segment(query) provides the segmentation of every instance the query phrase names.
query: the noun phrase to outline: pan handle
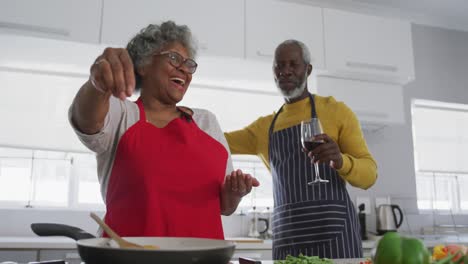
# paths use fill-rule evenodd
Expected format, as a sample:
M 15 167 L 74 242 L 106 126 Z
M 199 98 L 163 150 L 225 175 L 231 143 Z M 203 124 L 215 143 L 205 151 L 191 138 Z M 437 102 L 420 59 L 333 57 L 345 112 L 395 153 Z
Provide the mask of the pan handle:
M 61 224 L 45 223 L 32 223 L 31 226 L 32 231 L 39 236 L 63 236 L 71 238 L 75 240 L 86 239 L 90 238 L 94 238 L 96 237 L 79 228 L 71 226 Z

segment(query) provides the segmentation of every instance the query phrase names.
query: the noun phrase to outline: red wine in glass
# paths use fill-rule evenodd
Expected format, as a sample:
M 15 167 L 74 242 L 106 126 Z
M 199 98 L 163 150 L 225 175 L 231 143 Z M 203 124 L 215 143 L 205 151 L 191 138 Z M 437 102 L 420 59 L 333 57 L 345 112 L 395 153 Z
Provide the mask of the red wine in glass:
M 322 140 L 317 140 L 316 137 L 317 136 L 324 133 L 319 119 L 317 118 L 312 118 L 309 120 L 301 122 L 301 141 L 302 145 L 307 151 L 311 151 L 317 147 L 321 144 L 326 143 Z M 315 179 L 307 184 L 310 185 L 317 183 L 326 183 L 330 181 L 321 178 L 320 175 L 319 165 L 318 162 L 314 162 L 315 175 L 316 175 Z
M 317 147 L 324 143 L 323 141 L 302 141 L 302 145 L 307 151 L 311 151 L 313 150 Z

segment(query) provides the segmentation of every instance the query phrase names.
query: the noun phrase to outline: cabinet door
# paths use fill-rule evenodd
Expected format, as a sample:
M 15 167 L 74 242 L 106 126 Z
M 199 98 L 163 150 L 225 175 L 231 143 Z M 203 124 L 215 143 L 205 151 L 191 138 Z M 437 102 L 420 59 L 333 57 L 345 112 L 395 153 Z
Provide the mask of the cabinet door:
M 338 101 L 342 101 L 353 110 L 362 124 L 401 124 L 405 122 L 404 114 L 403 95 L 402 87 L 398 85 L 352 80 L 346 80 L 338 78 L 322 77 L 317 77 L 316 81 L 317 89 L 317 93 L 323 96 L 332 96 Z
M 244 7 L 244 1 L 212 0 L 200 0 L 196 1 L 174 0 L 105 0 L 103 22 L 103 43 L 112 44 L 123 46 L 141 29 L 151 23 L 158 24 L 167 20 L 172 20 L 178 24 L 184 24 L 188 26 L 198 41 L 200 54 L 243 57 L 244 35 L 243 36 L 244 23 L 243 13 Z
M 5 262 L 9 261 L 21 263 L 26 263 L 30 262 L 37 261 L 37 251 L 33 250 L 0 250 L 0 262 Z
M 50 38 L 63 39 L 84 42 L 99 43 L 99 36 L 101 13 L 101 1 L 93 0 L 82 0 L 78 1 L 68 0 L 43 0 L 39 1 L 19 0 L 2 0 L 0 3 L 0 32 L 7 33 L 13 33 Z
M 39 250 L 39 261 L 61 260 L 65 260 L 68 264 L 78 264 L 82 263 L 81 259 L 76 249 L 43 249 Z
M 246 0 L 246 39 L 247 57 L 272 61 L 275 49 L 278 44 L 288 39 L 296 39 L 302 41 L 309 48 L 311 55 L 312 63 L 315 68 L 320 69 L 324 68 L 324 55 L 323 36 L 322 9 L 308 5 L 276 0 Z
M 102 47 L 90 44 L 22 36 L 0 35 L 0 42 L 3 46 L 0 50 L 0 81 L 3 96 L 8 99 L 0 104 L 0 120 L 8 125 L 8 129 L 3 129 L 0 135 L 0 145 L 18 147 L 66 151 L 89 152 L 79 140 L 72 129 L 68 120 L 68 110 L 75 95 L 84 82 L 89 78 L 89 66 L 102 51 Z
M 0 144 L 6 146 L 35 149 L 43 149 L 63 151 L 89 152 L 77 138 L 68 121 L 67 113 L 75 94 L 79 88 L 86 80 L 86 78 L 74 78 L 59 76 L 13 72 L 0 71 L 0 78 L 7 89 L 3 89 L 3 96 L 9 99 L 0 105 L 0 117 L 3 123 L 8 124 L 8 129 L 4 129 L 0 136 Z M 21 89 L 21 93 L 17 92 Z M 21 122 L 27 120 L 29 122 Z
M 190 89 L 180 104 L 196 108 L 201 108 L 209 110 L 215 114 L 223 131 L 228 131 L 240 129 L 248 125 L 261 116 L 271 114 L 279 108 L 283 102 L 282 97 L 278 95 L 257 93 L 252 91 L 231 90 L 214 87 L 191 85 Z
M 409 22 L 394 20 L 378 17 L 347 12 L 338 10 L 324 9 L 324 30 L 326 50 L 326 59 L 327 71 L 335 73 L 340 76 L 398 83 L 402 84 L 406 83 L 414 78 L 414 63 L 411 34 L 411 26 Z

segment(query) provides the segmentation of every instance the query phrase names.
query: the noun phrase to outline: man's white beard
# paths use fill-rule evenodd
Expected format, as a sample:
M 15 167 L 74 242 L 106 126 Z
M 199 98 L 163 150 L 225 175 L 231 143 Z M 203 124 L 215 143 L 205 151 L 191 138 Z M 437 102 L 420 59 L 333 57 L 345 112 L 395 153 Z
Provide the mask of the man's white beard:
M 292 90 L 288 91 L 285 91 L 281 89 L 280 90 L 283 95 L 286 99 L 291 100 L 300 97 L 303 93 L 306 86 L 307 80 L 307 74 L 303 82 L 298 86 Z

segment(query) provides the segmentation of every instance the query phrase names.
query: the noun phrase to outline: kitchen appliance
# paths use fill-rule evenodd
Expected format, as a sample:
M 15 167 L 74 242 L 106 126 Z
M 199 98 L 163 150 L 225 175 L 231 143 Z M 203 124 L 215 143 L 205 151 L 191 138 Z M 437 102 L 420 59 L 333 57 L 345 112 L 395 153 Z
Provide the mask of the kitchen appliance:
M 268 228 L 266 233 L 264 233 L 264 239 L 272 239 L 273 235 L 272 229 L 270 225 L 273 223 L 273 213 L 274 212 L 270 211 L 270 207 L 266 207 L 265 212 L 264 210 L 263 214 L 266 219 L 268 219 Z
M 269 218 L 259 217 L 259 213 L 256 211 L 256 207 L 254 206 L 253 205 L 253 209 L 249 211 L 250 216 L 251 214 L 250 226 L 249 230 L 248 237 L 265 239 L 267 235 L 267 231 L 269 230 Z
M 121 264 L 132 264 L 136 263 L 143 264 L 166 263 L 191 264 L 194 263 L 200 264 L 223 263 L 228 263 L 234 252 L 235 244 L 230 241 L 212 239 L 192 238 L 166 237 L 124 237 L 125 239 L 137 244 L 146 245 L 156 245 L 160 247 L 158 250 L 150 249 L 120 248 L 111 238 L 96 238 L 92 235 L 78 228 L 66 225 L 46 223 L 36 223 L 31 225 L 33 232 L 40 236 L 65 236 L 77 240 L 77 249 L 82 260 L 87 264 L 100 264 L 104 263 Z
M 365 203 L 364 205 L 363 203 L 358 206 L 359 210 L 358 216 L 359 220 L 361 235 L 362 240 L 366 240 L 368 239 L 367 235 L 366 226 L 366 216 L 364 212 L 365 210 Z
M 382 235 L 387 232 L 393 231 L 397 231 L 397 230 L 401 225 L 404 219 L 402 210 L 398 205 L 390 204 L 381 204 L 377 209 L 377 231 L 378 235 Z M 397 220 L 397 216 L 396 211 L 398 211 L 399 216 L 399 220 Z

